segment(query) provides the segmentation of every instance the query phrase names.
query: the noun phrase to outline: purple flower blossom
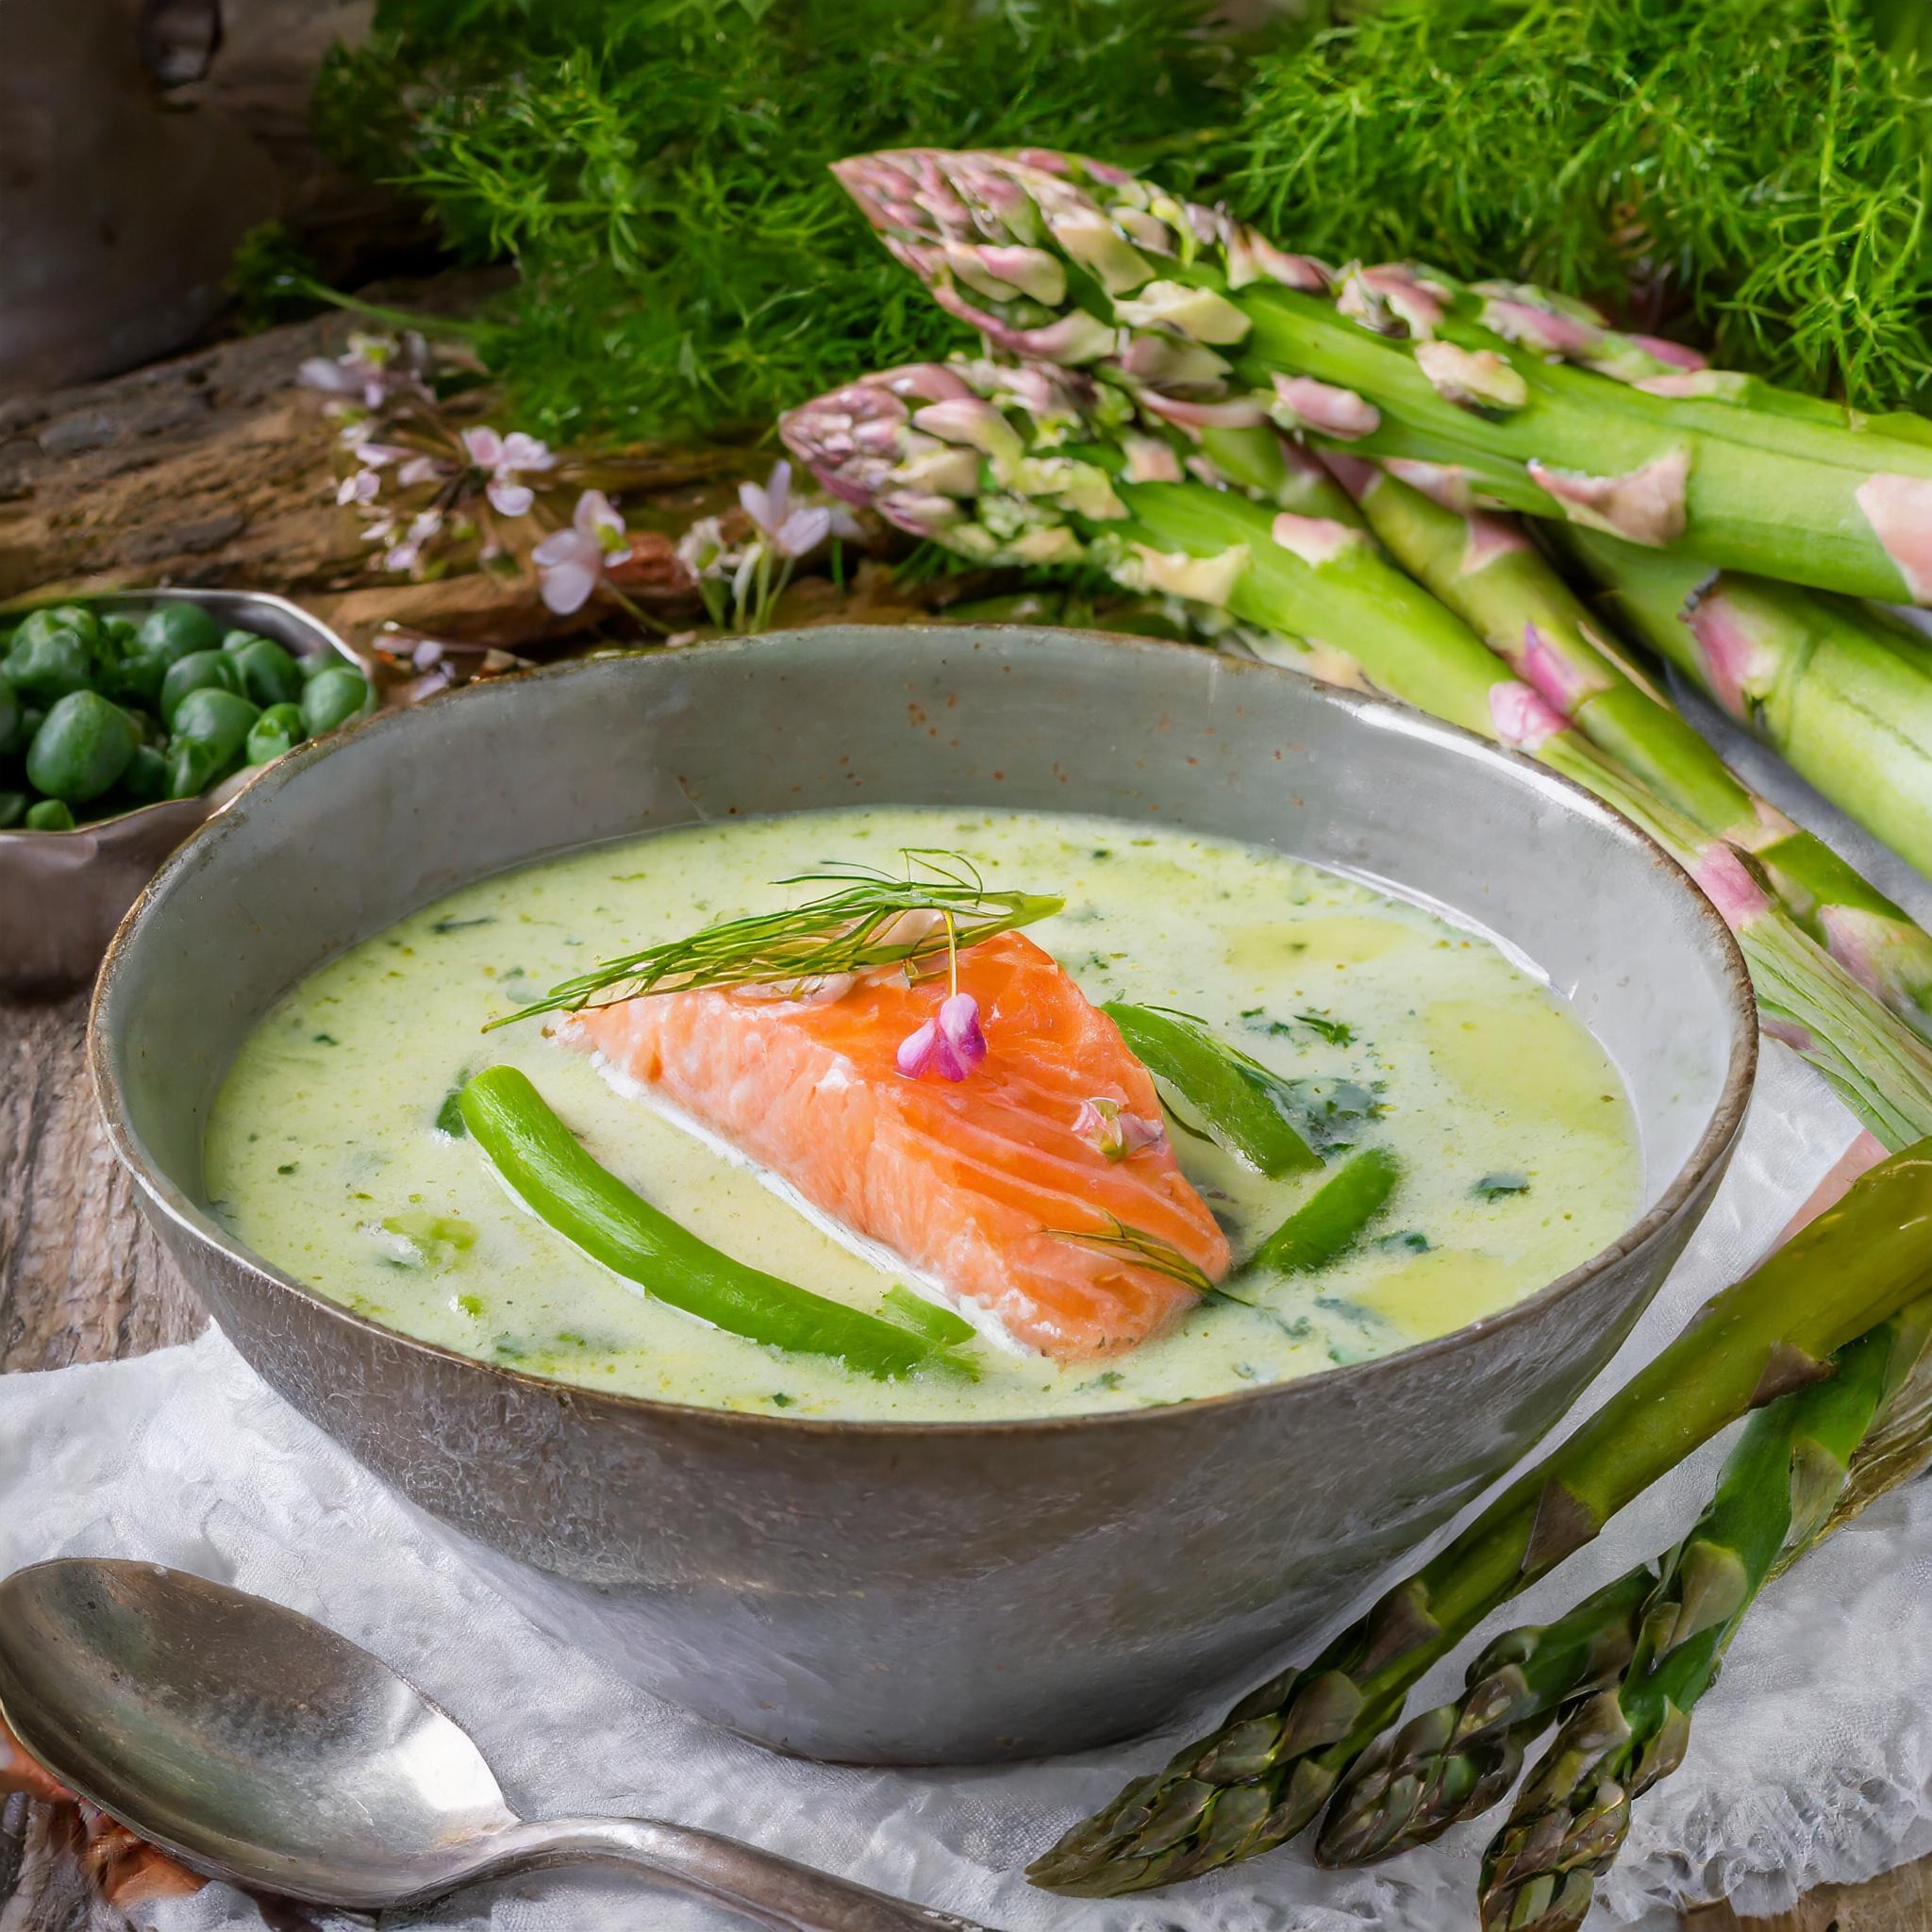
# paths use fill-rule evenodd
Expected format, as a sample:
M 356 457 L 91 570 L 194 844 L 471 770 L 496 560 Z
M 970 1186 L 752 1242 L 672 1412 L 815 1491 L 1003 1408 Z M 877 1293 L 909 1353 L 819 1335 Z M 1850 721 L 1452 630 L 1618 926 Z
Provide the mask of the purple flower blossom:
M 585 491 L 579 497 L 571 528 L 554 532 L 536 546 L 531 556 L 540 572 L 542 601 L 555 613 L 566 616 L 582 608 L 595 591 L 612 558 L 628 552 L 628 535 L 621 515 L 602 491 Z
M 339 506 L 362 505 L 370 502 L 378 494 L 381 479 L 375 469 L 365 467 L 343 478 L 338 489 L 336 499 Z
M 385 568 L 394 572 L 412 572 L 421 560 L 424 548 L 442 533 L 444 520 L 441 512 L 432 509 L 419 513 L 412 519 L 403 541 L 390 549 L 383 559 Z
M 831 529 L 831 513 L 825 507 L 791 506 L 791 466 L 783 458 L 775 463 L 764 487 L 747 482 L 740 484 L 740 502 L 762 538 L 782 557 L 794 559 L 805 556 L 825 540 Z
M 1117 1102 L 1103 1098 L 1083 1099 L 1073 1124 L 1074 1132 L 1090 1141 L 1108 1161 L 1119 1161 L 1150 1147 L 1164 1145 L 1166 1139 L 1164 1124 L 1158 1118 L 1150 1119 L 1124 1111 Z
M 546 472 L 555 466 L 555 458 L 545 443 L 520 431 L 505 436 L 486 425 L 465 429 L 460 438 L 472 461 L 490 475 L 486 492 L 491 503 L 502 515 L 513 517 L 526 515 L 535 501 L 532 490 L 519 478 L 525 474 Z
M 420 334 L 408 333 L 399 340 L 352 332 L 345 354 L 333 359 L 323 357 L 306 358 L 298 367 L 298 381 L 333 397 L 358 401 L 368 409 L 379 408 L 394 392 L 427 393 L 423 378 L 429 367 L 428 348 Z
M 987 1056 L 988 1046 L 980 1023 L 978 1004 L 971 993 L 954 992 L 941 1004 L 934 1020 L 928 1020 L 902 1041 L 896 1053 L 896 1066 L 904 1075 L 916 1079 L 930 1070 L 950 1082 L 963 1081 Z

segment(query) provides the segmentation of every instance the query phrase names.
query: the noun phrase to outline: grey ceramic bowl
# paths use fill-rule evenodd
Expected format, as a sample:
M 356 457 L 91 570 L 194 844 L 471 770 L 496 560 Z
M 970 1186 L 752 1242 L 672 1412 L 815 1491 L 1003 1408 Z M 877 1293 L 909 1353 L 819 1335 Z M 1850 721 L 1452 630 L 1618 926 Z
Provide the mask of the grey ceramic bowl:
M 84 987 L 92 977 L 118 924 L 164 857 L 258 774 L 247 770 L 199 796 L 147 805 L 63 832 L 0 830 L 0 994 L 56 995 Z M 241 591 L 155 589 L 73 596 L 59 602 L 83 604 L 107 615 L 142 613 L 162 602 L 191 602 L 207 608 L 224 629 L 245 628 L 276 641 L 301 658 L 337 653 L 352 666 L 358 661 L 337 634 L 293 603 L 275 595 Z
M 1729 933 L 1683 874 L 1629 824 L 1547 773 L 1417 715 L 1199 650 L 1038 629 L 827 629 L 579 666 L 471 688 L 281 760 L 166 864 L 116 938 L 95 999 L 92 1058 L 111 1132 L 159 1235 L 244 1356 L 295 1406 L 461 1539 L 532 1617 L 666 1696 L 785 1750 L 852 1761 L 972 1761 L 1070 1750 L 1134 1732 L 1283 1649 L 1413 1545 L 1552 1424 L 1628 1330 L 1710 1199 L 1738 1130 L 1755 1064 L 1754 1006 Z M 211 1094 L 246 1031 L 276 995 L 331 954 L 479 874 L 582 843 L 693 821 L 868 801 L 1080 809 L 1254 839 L 1457 908 L 1542 965 L 1623 1068 L 1641 1123 L 1646 1177 L 1642 1218 L 1606 1252 L 1505 1313 L 1405 1353 L 1304 1380 L 1163 1408 L 1038 1423 L 889 1426 L 720 1412 L 579 1390 L 458 1357 L 335 1307 L 228 1239 L 203 1203 L 200 1147 Z

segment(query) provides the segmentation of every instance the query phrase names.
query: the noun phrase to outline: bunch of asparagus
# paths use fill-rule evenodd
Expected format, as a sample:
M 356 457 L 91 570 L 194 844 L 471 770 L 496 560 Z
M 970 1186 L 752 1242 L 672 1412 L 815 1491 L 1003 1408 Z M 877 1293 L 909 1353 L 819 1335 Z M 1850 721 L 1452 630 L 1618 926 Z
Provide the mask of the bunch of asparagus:
M 1567 522 L 1562 537 L 1637 632 L 1816 778 L 1862 760 L 1875 779 L 1862 815 L 1909 856 L 1932 855 L 1932 680 L 1917 642 L 1855 604 L 1736 575 L 1803 556 L 1802 580 L 1853 595 L 1932 594 L 1931 430 L 1913 418 L 1872 422 L 1707 370 L 1673 345 L 1618 334 L 1583 308 L 1523 287 L 1463 288 L 1412 269 L 1328 270 L 1118 171 L 1065 157 L 914 153 L 863 158 L 839 171 L 897 255 L 1006 358 L 891 370 L 792 411 L 785 439 L 836 493 L 978 561 L 1090 565 L 1318 678 L 1393 694 L 1539 758 L 1634 817 L 1691 870 L 1740 940 L 1769 1029 L 1817 1064 L 1888 1147 L 1905 1148 L 1784 1253 L 1718 1300 L 1657 1362 L 1310 1666 L 1261 1687 L 1221 1727 L 1069 1835 L 1033 1868 L 1041 1884 L 1104 1894 L 1174 1882 L 1278 1844 L 1326 1813 L 1317 1855 L 1335 1864 L 1391 1855 L 1498 1802 L 1541 1733 L 1559 1727 L 1484 1863 L 1483 1924 L 1525 1932 L 1577 1927 L 1627 1825 L 1630 1800 L 1680 1760 L 1691 1710 L 1759 1588 L 1824 1532 L 1932 1455 L 1932 941 L 1895 904 L 1735 777 L 1498 507 Z M 1547 1625 L 1509 1631 L 1484 1648 L 1457 1704 L 1401 1723 L 1407 1690 L 1491 1611 L 1595 1534 L 1611 1512 L 1747 1407 L 1758 1409 L 1688 1538 Z
M 1685 609 L 1714 567 L 1859 597 L 1932 603 L 1932 424 L 1912 414 L 1874 418 L 1719 371 L 1676 345 L 1616 332 L 1586 306 L 1520 284 L 1463 285 L 1412 265 L 1330 269 L 1148 181 L 1076 157 L 904 150 L 842 162 L 839 175 L 889 246 L 948 308 L 1006 354 L 1088 371 L 1191 428 L 1277 423 L 1317 445 L 1379 458 L 1455 508 L 1482 504 L 1518 510 L 1592 538 L 1588 559 L 1641 615 L 1644 636 L 1687 666 L 1854 816 L 1932 873 L 1932 676 L 1890 629 L 1842 603 L 1727 576 Z M 1636 546 L 1668 550 L 1684 571 L 1658 574 Z
M 1549 568 L 1492 519 L 1462 525 L 1457 556 L 1478 567 L 1434 572 L 1469 587 L 1484 628 L 1538 672 L 1538 684 L 1517 675 L 1460 617 L 1383 554 L 1362 520 L 1406 543 L 1436 507 L 1386 475 L 1357 479 L 1363 508 L 1322 465 L 1267 424 L 1176 425 L 1080 371 L 982 362 L 911 366 L 867 379 L 791 411 L 780 425 L 789 445 L 837 495 L 873 508 L 893 524 L 982 561 L 1100 565 L 1127 588 L 1164 591 L 1295 644 L 1296 661 L 1318 677 L 1380 690 L 1533 756 L 1639 820 L 1699 879 L 1739 936 L 1769 1028 L 1812 1060 L 1888 1146 L 1932 1132 L 1932 940 L 1825 848 L 1750 796 L 1689 727 L 1628 678 L 1613 680 L 1614 658 Z

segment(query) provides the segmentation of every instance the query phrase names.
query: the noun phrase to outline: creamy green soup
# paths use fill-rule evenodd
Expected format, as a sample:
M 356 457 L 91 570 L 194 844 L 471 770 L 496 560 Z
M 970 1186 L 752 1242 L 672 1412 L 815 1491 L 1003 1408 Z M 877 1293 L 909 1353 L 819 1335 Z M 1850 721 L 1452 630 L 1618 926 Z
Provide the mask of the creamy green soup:
M 396 1328 L 491 1362 L 591 1387 L 717 1407 L 900 1421 L 1039 1416 L 1172 1403 L 1318 1372 L 1409 1345 L 1505 1307 L 1599 1250 L 1635 1217 L 1641 1182 L 1633 1123 L 1619 1075 L 1564 1003 L 1484 939 L 1357 883 L 1253 846 L 1084 816 L 866 808 L 708 825 L 589 850 L 469 886 L 341 956 L 283 997 L 246 1041 L 213 1108 L 205 1158 L 212 1207 L 240 1241 L 325 1295 Z M 507 1195 L 473 1141 L 449 1131 L 453 1091 L 494 1061 L 520 1066 L 596 1158 L 685 1225 L 738 1259 L 870 1311 L 897 1279 L 807 1220 L 750 1169 L 606 1083 L 590 1060 L 548 1040 L 541 1019 L 484 1035 L 483 1024 L 596 960 L 807 895 L 770 882 L 828 861 L 863 860 L 896 870 L 903 846 L 967 853 L 992 887 L 1062 894 L 1065 910 L 1029 929 L 1093 998 L 1182 1008 L 1282 1074 L 1338 1082 L 1356 1145 L 1385 1145 L 1402 1165 L 1396 1192 L 1356 1250 L 1319 1274 L 1236 1286 L 1254 1305 L 1214 1298 L 1158 1339 L 1107 1361 L 1067 1364 L 975 1341 L 976 1382 L 939 1374 L 886 1383 L 744 1341 L 656 1302 L 563 1241 Z M 1186 1130 L 1185 1111 L 1171 1131 L 1180 1163 L 1228 1232 L 1238 1260 L 1319 1184 L 1320 1175 L 1267 1182 Z

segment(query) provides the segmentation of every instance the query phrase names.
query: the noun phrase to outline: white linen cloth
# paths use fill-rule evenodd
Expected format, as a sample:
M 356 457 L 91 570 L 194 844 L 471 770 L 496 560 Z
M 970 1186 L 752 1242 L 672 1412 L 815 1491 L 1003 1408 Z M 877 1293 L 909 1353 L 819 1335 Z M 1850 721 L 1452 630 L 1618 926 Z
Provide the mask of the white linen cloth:
M 652 1813 L 734 1834 L 1012 1932 L 1445 1932 L 1472 1924 L 1475 1865 L 1488 1827 L 1465 1826 L 1437 1846 L 1360 1874 L 1320 1874 L 1299 1845 L 1158 1898 L 1084 1904 L 1048 1898 L 1014 1874 L 1058 1830 L 1172 1750 L 1181 1735 L 1022 1769 L 909 1773 L 823 1768 L 776 1757 L 652 1699 L 535 1630 L 503 1602 L 429 1520 L 395 1497 L 258 1382 L 217 1331 L 138 1360 L 0 1378 L 0 1571 L 67 1553 L 159 1560 L 270 1596 L 321 1619 L 388 1658 L 473 1730 L 520 1809 Z M 1604 1924 L 1632 1924 L 1665 1904 L 1724 1891 L 1755 1909 L 1777 1909 L 1813 1883 L 1866 1877 L 1932 1843 L 1932 1483 L 1890 1497 L 1771 1590 L 1738 1639 L 1724 1683 L 1700 1705 L 1689 1763 L 1639 1807 L 1630 1843 L 1597 1916 Z M 1663 1342 L 1697 1303 L 1750 1264 L 1853 1138 L 1855 1124 L 1801 1062 L 1773 1048 L 1731 1175 L 1689 1252 L 1586 1406 Z M 718 1908 L 641 1892 L 636 1881 L 590 1871 L 519 1879 L 429 1911 L 412 1924 L 510 1932 L 598 1932 L 603 1926 L 720 1932 L 738 1922 Z M 1544 1616 L 1677 1536 L 1708 1491 L 1717 1444 L 1630 1508 L 1599 1541 L 1503 1613 L 1494 1625 Z M 250 1902 L 219 1887 L 145 1911 L 158 1932 L 262 1926 Z M 1430 1702 L 1458 1683 L 1468 1646 L 1419 1693 Z
M 1346 1874 L 1318 1872 L 1302 1842 L 1174 1892 L 1112 1902 L 1061 1901 L 1027 1888 L 1017 1870 L 1064 1827 L 1221 1714 L 1209 1707 L 1162 1737 L 1057 1762 L 1000 1770 L 899 1772 L 817 1767 L 774 1756 L 640 1692 L 531 1626 L 503 1602 L 433 1523 L 391 1493 L 267 1390 L 214 1330 L 192 1344 L 127 1362 L 0 1378 L 0 1572 L 67 1553 L 160 1560 L 267 1595 L 317 1617 L 384 1657 L 470 1728 L 525 1814 L 646 1813 L 721 1831 L 1014 1932 L 1461 1932 L 1473 1927 L 1477 1862 L 1497 1814 L 1385 1865 Z M 1625 1854 L 1600 1892 L 1591 1927 L 1674 1928 L 1674 1906 L 1723 1895 L 1749 1913 L 1778 1911 L 1817 1884 L 1861 1881 L 1932 1848 L 1932 1480 L 1896 1491 L 1817 1550 L 1765 1593 L 1733 1646 L 1723 1680 L 1699 1705 L 1686 1765 L 1638 1805 Z M 1855 1137 L 1856 1125 L 1814 1074 L 1770 1042 L 1732 1173 L 1679 1265 L 1610 1367 L 1577 1406 L 1578 1420 L 1670 1337 L 1698 1304 L 1753 1264 Z M 735 1916 L 584 1867 L 483 1889 L 407 1920 L 423 1932 L 727 1932 Z M 1422 1685 L 1411 1711 L 1453 1695 L 1468 1659 L 1494 1630 L 1554 1614 L 1635 1561 L 1668 1548 L 1707 1499 L 1726 1437 L 1672 1474 L 1557 1573 L 1499 1613 Z M 1821 833 L 1923 921 L 1932 920 L 1932 890 L 1686 692 L 1696 722 L 1757 784 Z M 266 1924 L 250 1901 L 220 1886 L 144 1909 L 154 1932 L 258 1932 Z

